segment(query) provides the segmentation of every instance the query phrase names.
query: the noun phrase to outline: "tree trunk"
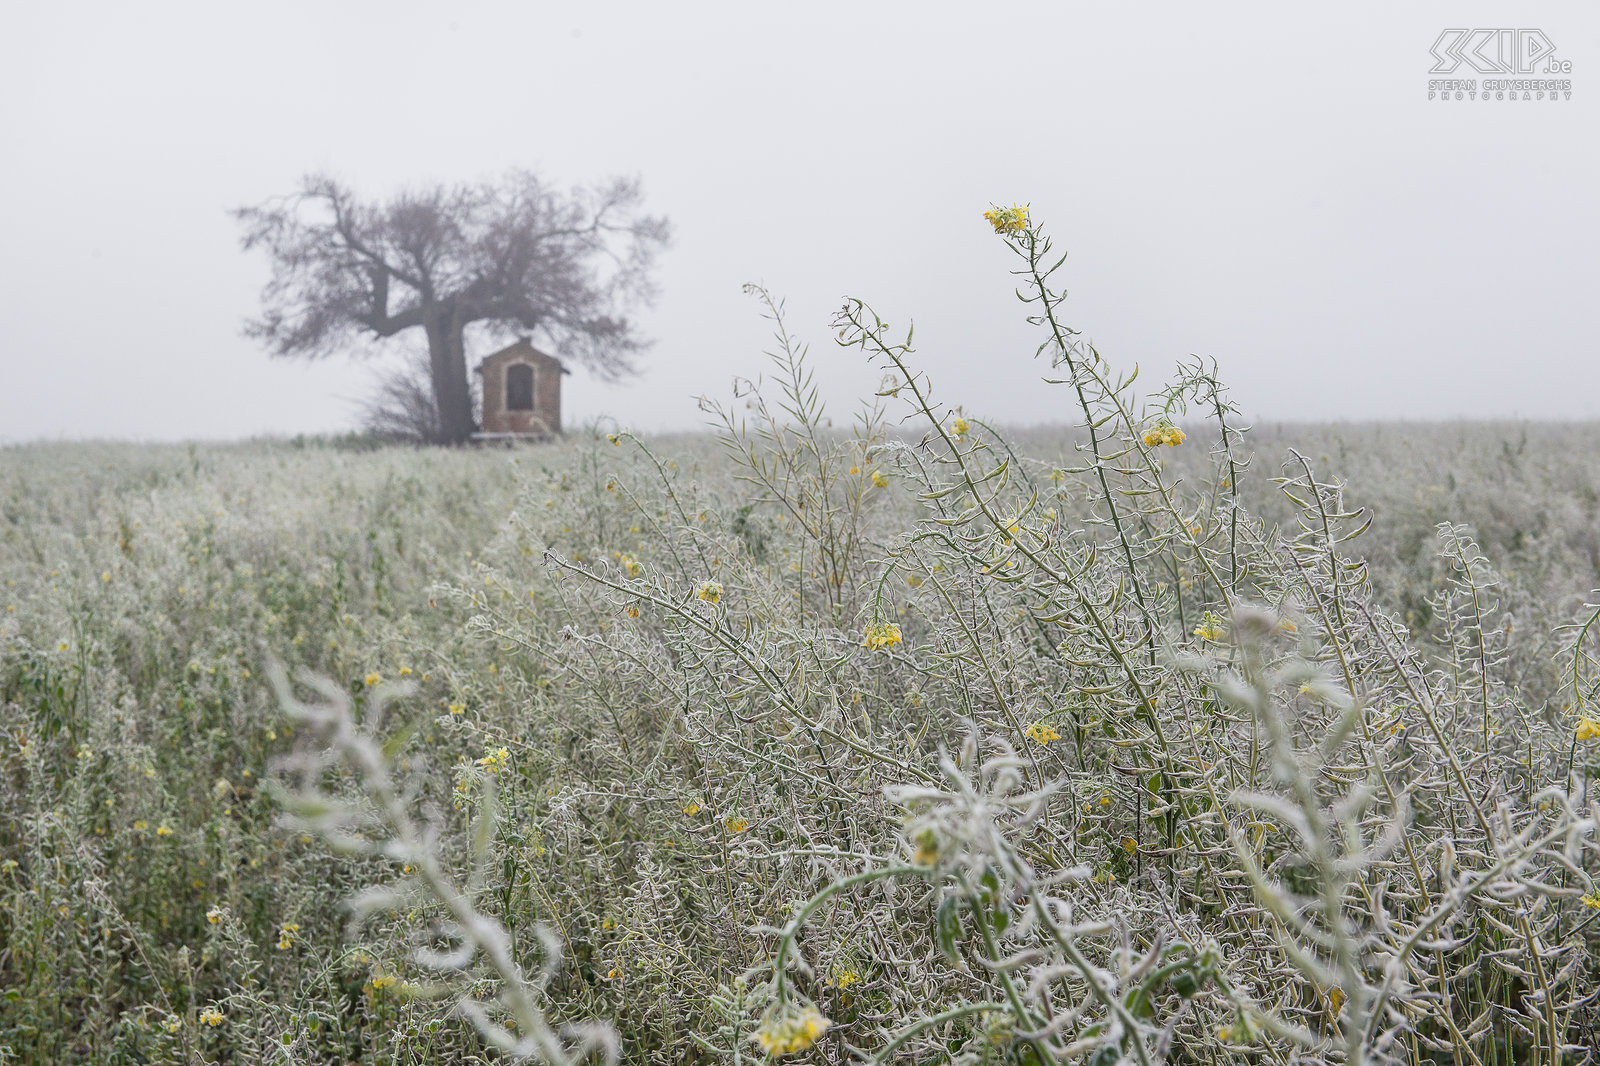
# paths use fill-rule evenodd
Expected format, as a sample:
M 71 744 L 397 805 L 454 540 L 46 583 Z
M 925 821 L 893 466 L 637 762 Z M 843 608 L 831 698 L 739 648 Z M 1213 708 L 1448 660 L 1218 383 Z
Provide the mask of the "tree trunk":
M 445 307 L 436 315 L 429 318 L 425 327 L 429 345 L 431 375 L 438 416 L 437 439 L 439 443 L 458 445 L 466 442 L 475 428 L 464 347 L 464 324 L 452 308 Z

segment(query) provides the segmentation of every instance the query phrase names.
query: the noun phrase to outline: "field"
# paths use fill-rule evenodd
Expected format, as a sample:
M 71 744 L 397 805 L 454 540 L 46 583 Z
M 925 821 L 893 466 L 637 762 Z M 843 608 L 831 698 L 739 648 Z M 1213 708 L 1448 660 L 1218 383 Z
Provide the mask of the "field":
M 787 1056 L 823 1062 L 1574 1063 L 1595 1061 L 1600 857 L 1588 782 L 1599 750 L 1589 590 L 1600 583 L 1600 487 L 1592 426 L 1440 424 L 1243 427 L 1206 366 L 1188 366 L 1145 408 L 1098 355 L 1061 336 L 1052 375 L 1082 429 L 1010 431 L 936 403 L 909 350 L 858 304 L 839 322 L 845 340 L 884 368 L 885 388 L 854 413 L 821 411 L 798 353 L 778 347 L 765 382 L 710 406 L 708 434 L 650 440 L 593 428 L 546 446 L 456 451 L 374 447 L 359 439 L 178 446 L 43 443 L 0 450 L 0 986 L 0 1063 L 455 1063 L 615 1056 L 629 1063 L 729 1062 Z

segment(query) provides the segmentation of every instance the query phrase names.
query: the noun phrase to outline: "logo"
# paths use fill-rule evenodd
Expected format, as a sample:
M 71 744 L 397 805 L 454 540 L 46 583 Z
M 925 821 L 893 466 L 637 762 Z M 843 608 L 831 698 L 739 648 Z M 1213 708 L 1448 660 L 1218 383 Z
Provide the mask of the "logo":
M 1555 44 L 1543 30 L 1531 28 L 1452 28 L 1443 30 L 1429 50 L 1434 62 L 1428 73 L 1434 75 L 1489 75 L 1481 79 L 1473 77 L 1431 78 L 1428 85 L 1428 100 L 1570 100 L 1572 61 L 1560 58 Z
M 1571 60 L 1554 60 L 1556 48 L 1544 31 L 1536 29 L 1445 29 L 1430 50 L 1436 62 L 1429 74 L 1453 74 L 1464 62 L 1479 74 L 1558 74 L 1571 72 Z M 1547 64 L 1541 70 L 1539 63 Z

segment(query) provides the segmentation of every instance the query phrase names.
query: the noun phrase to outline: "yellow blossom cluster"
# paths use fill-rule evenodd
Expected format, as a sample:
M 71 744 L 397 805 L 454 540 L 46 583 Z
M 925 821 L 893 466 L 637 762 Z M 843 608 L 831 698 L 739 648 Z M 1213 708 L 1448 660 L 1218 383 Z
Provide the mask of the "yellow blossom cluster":
M 288 950 L 298 938 L 300 928 L 297 923 L 290 922 L 284 924 L 280 927 L 277 945 L 278 950 Z
M 880 471 L 874 470 L 871 475 L 871 481 L 874 486 L 880 488 L 886 487 L 889 483 L 888 478 Z
M 477 764 L 490 773 L 496 773 L 506 768 L 509 764 L 509 750 L 505 747 L 501 747 L 486 752 L 485 756 L 477 760 Z
M 1575 740 L 1584 741 L 1600 738 L 1600 722 L 1585 715 L 1581 719 L 1575 731 Z
M 810 1048 L 829 1026 L 831 1022 L 813 1005 L 808 1005 L 801 1010 L 768 1020 L 760 1028 L 753 1038 L 768 1055 L 779 1056 L 795 1054 Z
M 1040 721 L 1032 724 L 1025 730 L 1027 736 L 1042 745 L 1047 745 L 1052 741 L 1059 739 L 1061 735 L 1048 723 Z
M 829 986 L 842 990 L 847 988 L 852 984 L 859 982 L 860 978 L 857 971 L 847 969 L 839 972 L 837 976 L 828 978 L 825 983 Z
M 890 622 L 875 622 L 866 627 L 862 646 L 869 650 L 878 650 L 902 643 L 902 634 L 900 626 L 896 623 Z
M 208 1026 L 214 1027 L 219 1025 L 223 1022 L 225 1017 L 222 1011 L 215 1007 L 211 1007 L 200 1013 L 199 1017 L 199 1021 Z
M 1145 432 L 1142 438 L 1144 445 L 1151 447 L 1156 447 L 1164 444 L 1170 446 L 1177 446 L 1183 443 L 1186 438 L 1184 431 L 1169 421 L 1163 418 Z
M 1213 642 L 1221 641 L 1226 632 L 1221 618 L 1212 612 L 1206 611 L 1202 617 L 1200 625 L 1193 631 L 1194 635 L 1206 641 Z
M 705 602 L 713 604 L 719 603 L 723 590 L 721 583 L 711 580 L 700 582 L 695 591 L 696 597 Z
M 951 436 L 958 441 L 962 440 L 970 433 L 971 427 L 970 423 L 963 417 L 958 416 L 952 423 L 950 429 Z
M 1028 207 L 1014 204 L 1009 209 L 996 206 L 985 212 L 983 216 L 991 225 L 997 234 L 1012 235 L 1023 233 L 1029 229 Z

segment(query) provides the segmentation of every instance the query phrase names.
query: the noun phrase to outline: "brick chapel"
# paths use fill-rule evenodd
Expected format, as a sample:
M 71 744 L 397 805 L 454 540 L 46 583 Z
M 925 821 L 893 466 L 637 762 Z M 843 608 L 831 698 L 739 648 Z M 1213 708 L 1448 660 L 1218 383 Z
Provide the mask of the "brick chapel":
M 477 372 L 482 377 L 482 401 L 481 438 L 514 437 L 551 437 L 560 433 L 561 377 L 569 372 L 559 360 L 534 348 L 529 338 L 522 338 L 509 346 L 487 356 L 478 365 Z

